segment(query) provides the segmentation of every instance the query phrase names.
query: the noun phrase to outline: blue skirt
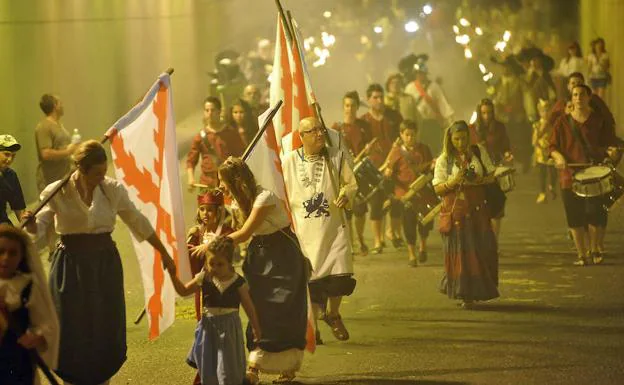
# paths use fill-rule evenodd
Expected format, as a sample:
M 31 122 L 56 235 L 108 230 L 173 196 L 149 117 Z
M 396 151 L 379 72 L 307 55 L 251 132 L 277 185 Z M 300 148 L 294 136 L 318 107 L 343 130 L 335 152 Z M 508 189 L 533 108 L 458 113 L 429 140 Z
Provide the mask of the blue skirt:
M 49 280 L 50 291 L 60 319 L 60 342 L 58 367 L 55 373 L 64 380 L 73 384 L 90 385 L 101 384 L 114 376 L 126 360 L 126 323 L 122 265 L 120 255 L 109 233 L 103 234 L 86 234 L 62 235 L 60 244 L 54 253 Z
M 242 325 L 238 312 L 228 314 L 216 316 L 203 315 L 195 330 L 195 340 L 187 359 L 187 363 L 198 370 L 202 385 L 242 385 L 246 371 L 246 363 Z

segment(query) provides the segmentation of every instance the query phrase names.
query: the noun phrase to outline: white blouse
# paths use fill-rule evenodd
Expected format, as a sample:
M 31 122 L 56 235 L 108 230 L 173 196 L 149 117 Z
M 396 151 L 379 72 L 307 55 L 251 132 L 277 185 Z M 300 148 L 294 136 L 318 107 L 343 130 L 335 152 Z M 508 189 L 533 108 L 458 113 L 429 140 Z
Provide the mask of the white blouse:
M 439 184 L 444 183 L 457 176 L 461 169 L 454 163 L 451 169 L 450 176 L 448 173 L 448 163 L 446 154 L 442 153 L 437 159 L 435 164 L 434 177 L 431 183 L 435 186 Z M 487 151 L 483 146 L 479 145 L 481 155 L 481 159 L 486 169 L 486 175 L 494 172 L 495 168 L 489 156 Z M 474 167 L 476 174 L 480 176 L 484 175 L 483 169 L 479 160 L 474 154 L 470 161 L 470 166 Z
M 117 214 L 122 219 L 139 242 L 143 241 L 153 234 L 154 230 L 148 219 L 139 211 L 129 197 L 125 187 L 113 178 L 105 177 L 99 186 L 95 188 L 91 205 L 87 206 L 81 198 L 78 192 L 73 178 L 60 190 L 36 216 L 38 229 L 35 242 L 39 246 L 45 238 L 45 232 L 54 220 L 56 232 L 61 235 L 70 234 L 90 234 L 109 233 L 114 230 Z M 56 181 L 46 187 L 41 194 L 41 199 L 48 195 L 60 181 Z
M 589 69 L 588 70 L 590 79 L 603 79 L 607 77 L 608 70 L 606 64 L 609 59 L 608 53 L 602 53 L 599 59 L 595 54 L 592 53 L 588 55 L 588 65 Z
M 562 59 L 558 71 L 559 75 L 566 78 L 573 73 L 577 72 L 584 73 L 584 58 L 580 57 L 573 56 L 568 59 L 567 57 Z
M 290 219 L 283 202 L 272 192 L 263 188 L 261 188 L 253 203 L 253 207 L 271 207 L 267 216 L 254 232 L 254 235 L 264 235 L 271 234 L 284 228 L 290 226 Z

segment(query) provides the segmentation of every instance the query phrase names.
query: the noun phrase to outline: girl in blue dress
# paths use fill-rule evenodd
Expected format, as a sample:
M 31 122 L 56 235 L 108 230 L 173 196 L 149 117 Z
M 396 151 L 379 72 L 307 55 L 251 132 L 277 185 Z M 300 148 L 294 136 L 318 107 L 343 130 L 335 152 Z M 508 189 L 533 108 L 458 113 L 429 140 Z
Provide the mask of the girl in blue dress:
M 238 307 L 242 305 L 252 326 L 254 340 L 259 340 L 261 336 L 259 324 L 246 281 L 235 272 L 232 265 L 234 248 L 232 239 L 220 236 L 208 245 L 204 269 L 186 284 L 182 283 L 175 273 L 169 270 L 172 281 L 177 293 L 181 296 L 187 296 L 197 292 L 202 293 L 202 315 L 195 332 L 195 340 L 187 359 L 187 363 L 198 370 L 202 385 L 241 385 L 245 378 L 246 367 L 244 337 Z

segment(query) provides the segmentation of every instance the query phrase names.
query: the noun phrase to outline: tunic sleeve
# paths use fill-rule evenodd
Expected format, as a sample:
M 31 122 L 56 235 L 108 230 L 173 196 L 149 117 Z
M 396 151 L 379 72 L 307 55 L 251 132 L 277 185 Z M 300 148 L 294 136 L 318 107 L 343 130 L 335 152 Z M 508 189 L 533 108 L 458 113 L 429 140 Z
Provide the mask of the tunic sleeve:
M 117 203 L 117 212 L 119 216 L 128 227 L 139 242 L 142 242 L 155 232 L 150 222 L 136 207 L 129 197 L 126 188 L 117 182 L 115 182 L 114 189 L 115 194 L 117 197 L 116 201 Z
M 53 199 L 52 199 L 36 214 L 37 232 L 32 239 L 37 249 L 41 249 L 47 246 L 46 234 L 49 227 L 54 225 L 55 209 Z M 54 182 L 46 187 L 40 194 L 40 200 L 42 201 L 54 188 L 59 182 Z
M 447 182 L 449 177 L 447 169 L 448 165 L 447 164 L 447 159 L 446 155 L 442 155 L 437 158 L 435 165 L 434 176 L 432 182 L 433 186 L 439 185 L 439 184 Z
M 193 139 L 191 146 L 191 148 L 189 151 L 187 155 L 186 167 L 189 168 L 195 168 L 199 160 L 200 152 L 200 145 L 201 139 L 200 135 L 196 135 Z

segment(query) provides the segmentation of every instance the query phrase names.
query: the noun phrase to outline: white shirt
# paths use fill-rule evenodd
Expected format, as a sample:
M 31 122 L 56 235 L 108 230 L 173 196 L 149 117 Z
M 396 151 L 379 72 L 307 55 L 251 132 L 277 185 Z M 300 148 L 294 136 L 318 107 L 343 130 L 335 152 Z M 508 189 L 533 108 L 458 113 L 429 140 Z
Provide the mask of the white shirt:
M 589 77 L 595 79 L 603 79 L 607 77 L 606 63 L 609 59 L 608 55 L 606 52 L 600 55 L 600 59 L 593 53 L 589 54 L 588 58 L 589 73 Z
M 561 60 L 560 65 L 558 71 L 559 75 L 566 78 L 573 73 L 577 72 L 584 73 L 584 61 L 582 57 L 571 56 L 569 60 L 567 57 Z
M 426 92 L 437 106 L 443 118 L 447 120 L 451 120 L 455 112 L 448 102 L 441 87 L 437 82 L 434 81 L 429 83 L 428 87 L 426 88 Z M 417 105 L 417 109 L 423 119 L 437 119 L 437 117 L 429 103 L 420 94 L 414 82 L 410 82 L 405 88 L 405 92 L 413 97 L 416 101 Z
M 450 176 L 448 173 L 448 163 L 446 154 L 442 153 L 437 159 L 435 164 L 434 177 L 432 181 L 432 185 L 435 186 L 439 184 L 444 183 L 457 176 L 461 169 L 454 163 L 451 169 Z M 495 168 L 489 156 L 487 151 L 483 146 L 479 145 L 481 159 L 486 169 L 486 173 L 489 174 L 493 172 Z M 473 155 L 470 161 L 470 166 L 473 167 L 477 175 L 482 176 L 484 175 L 483 169 L 477 157 Z
M 154 233 L 154 229 L 147 218 L 139 211 L 129 197 L 126 188 L 113 178 L 106 177 L 94 190 L 91 205 L 87 206 L 81 198 L 76 188 L 75 182 L 72 177 L 67 184 L 60 190 L 36 216 L 37 220 L 38 230 L 35 242 L 38 246 L 45 237 L 45 232 L 54 220 L 56 232 L 61 235 L 70 234 L 90 234 L 109 233 L 114 230 L 117 214 L 122 219 L 139 242 L 143 241 Z M 46 187 L 41 194 L 41 199 L 48 195 L 60 181 L 56 181 Z
M 291 222 L 283 202 L 272 192 L 261 187 L 260 190 L 254 201 L 253 207 L 271 207 L 266 217 L 254 232 L 254 235 L 265 235 L 274 233 L 286 227 L 289 227 Z

